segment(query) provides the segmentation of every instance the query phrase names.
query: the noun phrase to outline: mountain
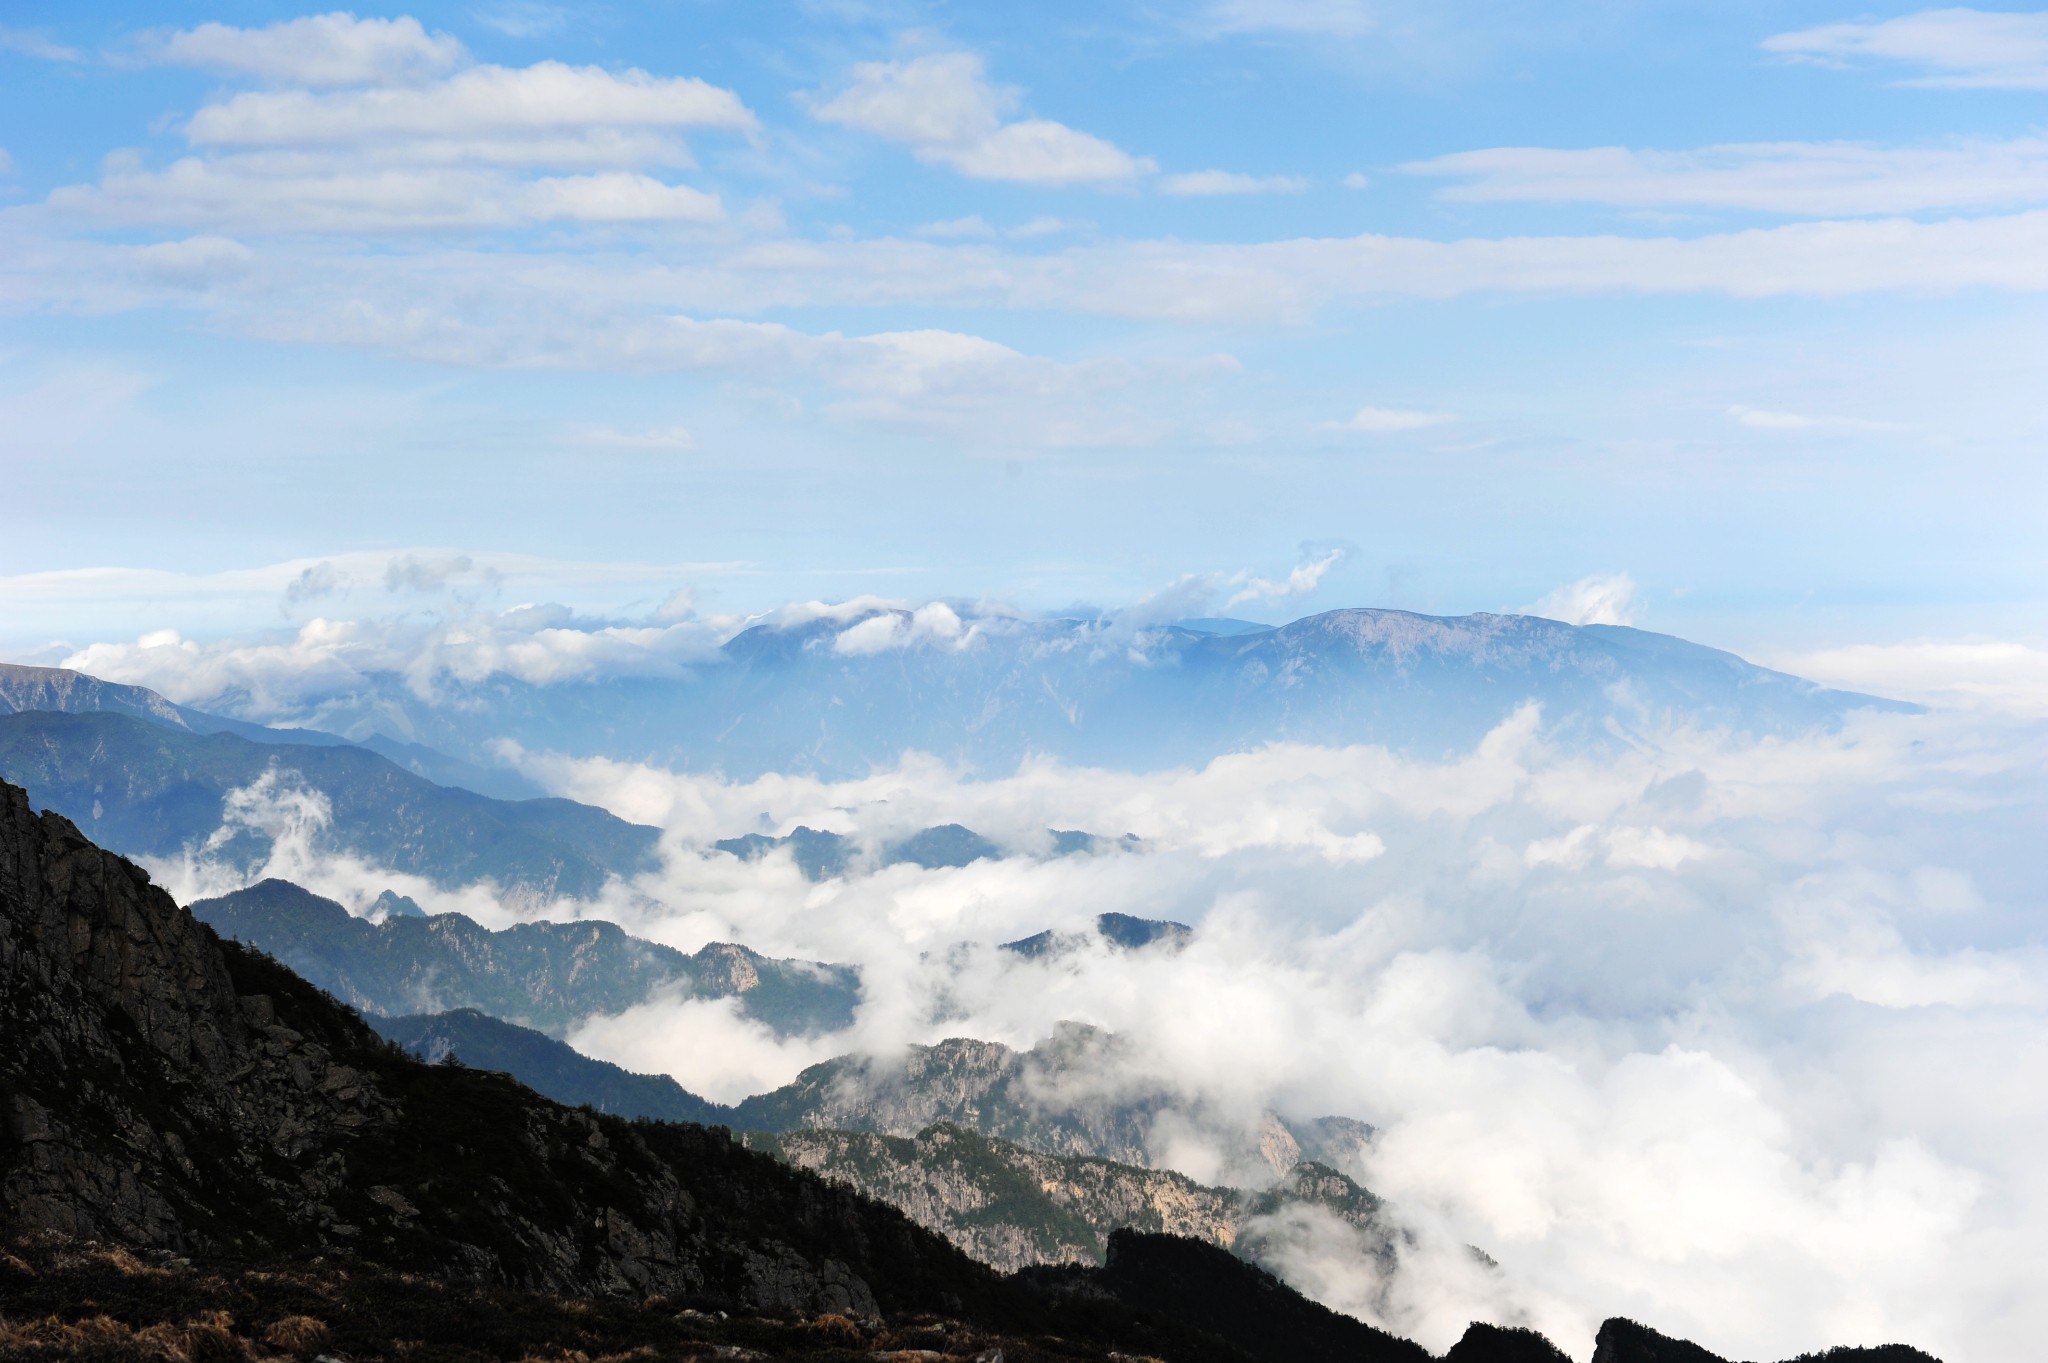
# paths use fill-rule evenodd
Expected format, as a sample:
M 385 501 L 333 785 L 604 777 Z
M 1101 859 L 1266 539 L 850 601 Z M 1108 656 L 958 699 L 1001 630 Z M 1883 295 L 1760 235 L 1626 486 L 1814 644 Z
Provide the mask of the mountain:
M 905 838 L 884 844 L 870 860 L 857 839 L 800 825 L 783 838 L 757 833 L 714 841 L 713 848 L 747 861 L 757 860 L 787 848 L 800 872 L 810 881 L 821 882 L 867 867 L 913 864 L 928 869 L 964 867 L 980 860 L 1000 860 L 1007 854 L 1001 845 L 957 823 L 929 827 Z M 1142 841 L 1128 834 L 1117 840 L 1075 830 L 1047 830 L 1052 856 L 1092 855 L 1139 849 Z
M 1042 1355 L 1033 1338 L 1092 1361 L 1137 1351 L 1190 1363 L 1423 1363 L 1421 1348 L 1305 1300 L 1265 1273 L 1199 1241 L 1118 1231 L 1100 1267 L 1040 1268 L 1002 1279 L 890 1208 L 736 1145 L 722 1129 L 624 1120 L 552 1103 L 499 1074 L 421 1062 L 381 1040 L 351 1012 L 267 957 L 218 938 L 128 863 L 93 845 L 62 815 L 34 812 L 23 789 L 0 782 L 0 1242 L 4 1355 L 235 1359 L 268 1355 L 221 1304 L 225 1292 L 272 1352 L 313 1357 L 337 1331 L 302 1307 L 318 1300 L 352 1339 L 373 1328 L 391 1347 L 352 1356 L 477 1358 L 477 1342 L 554 1334 L 572 1317 L 579 1349 L 641 1328 L 632 1355 L 702 1355 L 688 1332 L 720 1311 L 748 1312 L 712 1351 L 734 1356 L 806 1355 L 868 1341 L 870 1316 L 948 1345 L 979 1330 L 1031 1332 L 1012 1346 L 1019 1359 Z M 809 1345 L 785 1349 L 772 1321 L 809 1318 Z M 1618 1351 L 1654 1334 L 1609 1327 Z M 1611 1352 L 1606 1363 L 1636 1363 L 1656 1354 Z M 1471 1363 L 1495 1363 L 1483 1336 Z M 562 1295 L 610 1299 L 578 1307 Z
M 1343 1175 L 1310 1162 L 1298 1165 L 1274 1186 L 1257 1192 L 1205 1186 L 1177 1172 L 1142 1168 L 1090 1157 L 1048 1155 L 942 1122 L 908 1137 L 841 1131 L 747 1132 L 744 1143 L 893 1205 L 979 1260 L 1006 1271 L 1042 1264 L 1103 1263 L 1109 1234 L 1124 1228 L 1183 1236 L 1240 1252 L 1257 1263 L 1269 1231 L 1260 1221 L 1288 1207 L 1317 1206 L 1360 1232 L 1393 1268 L 1394 1238 L 1378 1218 L 1379 1201 Z
M 945 641 L 920 636 L 908 612 L 876 609 L 833 618 L 762 622 L 737 634 L 681 675 L 617 677 L 539 685 L 501 674 L 473 681 L 443 676 L 427 699 L 397 672 L 348 677 L 346 690 L 309 697 L 306 711 L 352 735 L 400 727 L 413 740 L 484 763 L 494 741 L 510 737 L 530 749 L 633 760 L 747 780 L 771 771 L 857 777 L 915 750 L 986 772 L 1009 772 L 1028 754 L 1133 771 L 1188 765 L 1274 742 L 1378 744 L 1429 757 L 1467 748 L 1525 702 L 1537 702 L 1561 741 L 1611 746 L 1629 732 L 1668 724 L 1776 735 L 1836 724 L 1856 708 L 1912 709 L 1759 668 L 1725 652 L 1638 629 L 1489 613 L 1447 618 L 1376 609 L 1335 610 L 1271 629 L 1135 628 L 1112 621 L 967 615 L 961 635 Z M 843 646 L 849 629 L 868 641 L 885 616 L 889 647 Z
M 0 784 L 0 1086 L 7 1099 L 0 1135 L 0 1233 L 45 1230 L 130 1245 L 246 1257 L 340 1252 L 415 1271 L 567 1292 L 703 1293 L 765 1309 L 852 1312 L 965 1309 L 994 1304 L 998 1280 L 898 1214 L 740 1148 L 714 1128 L 629 1123 L 548 1103 L 505 1077 L 455 1066 L 427 1066 L 382 1041 L 353 1014 L 264 956 L 219 939 L 130 865 L 93 846 L 62 816 L 32 813 L 23 790 Z
M 178 730 L 198 734 L 229 733 L 255 742 L 288 745 L 341 746 L 352 740 L 313 729 L 269 727 L 178 705 L 147 688 L 107 682 L 75 671 L 0 663 L 0 715 L 32 711 L 119 713 Z M 546 792 L 515 771 L 458 760 L 426 746 L 371 732 L 357 744 L 436 784 L 461 787 L 495 798 L 515 800 L 540 797 Z
M 1137 950 L 1158 944 L 1169 950 L 1178 950 L 1192 938 L 1193 930 L 1187 925 L 1171 921 L 1147 919 L 1112 911 L 1096 916 L 1094 937 L 1108 945 L 1126 950 Z M 1088 935 L 1065 935 L 1046 930 L 1022 939 L 1001 944 L 1001 949 L 1032 958 L 1048 956 L 1075 947 L 1088 945 Z
M 730 1122 L 730 1109 L 692 1094 L 666 1075 L 639 1075 L 609 1062 L 587 1057 L 548 1035 L 465 1008 L 437 1014 L 393 1017 L 366 1014 L 365 1021 L 387 1040 L 431 1064 L 452 1059 L 471 1068 L 507 1073 L 538 1094 L 568 1106 L 587 1106 L 601 1112 L 631 1118 L 718 1124 Z
M 609 921 L 531 922 L 493 931 L 458 913 L 386 916 L 380 923 L 352 916 L 343 905 L 274 878 L 220 897 L 195 901 L 189 909 L 223 935 L 258 948 L 357 1010 L 393 1016 L 468 1009 L 560 1037 L 590 1015 L 618 1013 L 662 993 L 704 998 L 738 997 L 742 1012 L 785 1035 L 839 1031 L 851 1024 L 861 989 L 858 974 L 849 967 L 770 959 L 736 944 L 713 943 L 691 955 L 631 936 Z
M 520 902 L 594 896 L 612 875 L 630 875 L 655 864 L 659 830 L 627 823 L 600 809 L 561 799 L 502 801 L 425 780 L 362 748 L 344 745 L 258 743 L 226 732 L 198 734 L 113 711 L 77 713 L 27 711 L 0 717 L 0 777 L 31 788 L 40 806 L 62 812 L 124 855 L 169 857 L 198 846 L 223 829 L 232 791 L 308 792 L 326 811 L 310 832 L 316 849 L 353 852 L 383 867 L 424 877 L 444 889 L 489 878 Z M 275 840 L 261 817 L 251 816 L 212 852 L 245 869 L 262 865 Z
M 1083 1024 L 1062 1023 L 1046 1041 L 1023 1053 L 995 1042 L 956 1038 L 930 1046 L 912 1046 L 896 1057 L 841 1056 L 807 1068 L 789 1085 L 736 1103 L 730 1120 L 735 1129 L 769 1132 L 833 1130 L 911 1137 L 936 1124 L 948 1124 L 1048 1155 L 1092 1157 L 1145 1168 L 1152 1164 L 1150 1145 L 1154 1123 L 1164 1114 L 1197 1121 L 1179 1095 L 1154 1082 L 1119 1089 L 1103 1082 L 1124 1068 L 1123 1043 L 1113 1034 Z M 1370 1132 L 1364 1124 L 1337 1117 L 1293 1124 L 1267 1113 L 1254 1128 L 1221 1130 L 1231 1178 L 1260 1184 L 1285 1175 L 1303 1160 L 1343 1161 Z

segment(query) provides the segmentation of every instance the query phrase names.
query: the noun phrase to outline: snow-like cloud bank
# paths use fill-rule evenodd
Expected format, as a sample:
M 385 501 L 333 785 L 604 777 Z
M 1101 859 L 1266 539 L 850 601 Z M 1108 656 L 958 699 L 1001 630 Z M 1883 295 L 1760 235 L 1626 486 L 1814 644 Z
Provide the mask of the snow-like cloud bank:
M 1065 1018 L 1101 1025 L 1126 1038 L 1104 1087 L 1167 1086 L 1185 1119 L 1155 1131 L 1156 1157 L 1208 1178 L 1229 1173 L 1229 1145 L 1262 1110 L 1355 1115 L 1381 1131 L 1353 1169 L 1418 1236 L 1394 1281 L 1377 1281 L 1330 1225 L 1277 1226 L 1293 1281 L 1441 1349 L 1472 1317 L 1534 1324 L 1583 1359 L 1599 1318 L 1624 1312 L 1734 1356 L 1783 1357 L 1826 1344 L 1905 1339 L 1947 1357 L 2019 1361 L 2048 1322 L 2031 1286 L 2048 1267 L 2048 1173 L 2034 1136 L 2048 1112 L 2048 956 L 2037 911 L 2047 884 L 2031 848 L 2048 800 L 2048 736 L 2038 726 L 1959 715 L 1863 716 L 1833 735 L 1747 743 L 1672 731 L 1602 761 L 1549 744 L 1538 712 L 1525 708 L 1471 752 L 1437 762 L 1377 750 L 1274 747 L 1150 776 L 1032 764 L 989 782 L 920 758 L 851 782 L 776 775 L 737 783 L 623 762 L 517 754 L 524 769 L 558 791 L 664 827 L 664 870 L 555 915 L 599 915 L 678 948 L 736 939 L 775 955 L 854 962 L 866 997 L 851 1031 L 815 1042 L 777 1043 L 727 1008 L 661 1000 L 577 1033 L 587 1048 L 725 1097 L 779 1083 L 828 1050 L 878 1053 L 961 1034 L 1029 1046 Z M 1013 849 L 1011 857 L 938 872 L 900 865 L 813 885 L 782 855 L 747 864 L 709 848 L 715 838 L 806 825 L 843 831 L 865 846 L 955 820 Z M 1093 950 L 1029 961 L 988 946 L 1046 928 L 1073 931 L 1110 909 L 1198 926 L 1181 953 Z M 1138 835 L 1142 851 L 1050 858 L 1046 828 Z M 389 878 L 314 861 L 296 874 L 361 906 Z M 514 921 L 489 895 L 400 885 L 426 905 Z M 1502 1267 L 1479 1272 L 1461 1245 L 1481 1245 Z

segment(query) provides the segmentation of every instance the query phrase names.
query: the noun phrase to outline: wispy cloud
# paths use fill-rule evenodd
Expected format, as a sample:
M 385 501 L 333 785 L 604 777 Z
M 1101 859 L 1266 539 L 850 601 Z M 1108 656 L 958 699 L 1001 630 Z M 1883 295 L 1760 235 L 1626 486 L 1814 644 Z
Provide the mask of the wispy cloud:
M 1728 409 L 1729 417 L 1742 426 L 1765 431 L 1876 432 L 1895 430 L 1895 426 L 1889 423 L 1845 416 L 1813 415 L 1736 405 Z
M 635 450 L 688 450 L 695 447 L 695 441 L 690 431 L 678 424 L 660 427 L 638 428 L 623 428 L 611 426 L 597 426 L 582 428 L 572 433 L 571 438 L 575 443 L 593 447 Z
M 2048 89 L 2048 12 L 1985 11 L 1961 7 L 1925 10 L 1888 19 L 1868 19 L 1826 24 L 1770 37 L 1762 43 L 1763 50 L 1789 58 L 1844 65 L 1860 62 L 1891 63 L 1919 69 L 1923 74 L 1906 79 L 1906 84 L 1934 87 Z
M 1261 177 L 1248 174 L 1218 170 L 1163 175 L 1159 182 L 1160 191 L 1168 195 L 1186 197 L 1228 196 L 1302 192 L 1308 188 L 1308 181 L 1301 177 L 1275 175 Z
M 1577 625 L 1633 625 L 1641 613 L 1641 603 L 1637 584 L 1629 573 L 1591 575 L 1556 588 L 1534 603 L 1521 608 L 1520 612 Z
M 44 29 L 24 29 L 0 24 L 0 51 L 9 51 L 44 60 L 72 63 L 84 61 L 84 55 L 79 49 L 56 42 Z
M 1366 406 L 1359 409 L 1350 418 L 1322 423 L 1321 429 L 1332 431 L 1346 431 L 1370 434 L 1385 434 L 1411 431 L 1447 424 L 1457 420 L 1453 415 L 1445 413 Z
M 1469 202 L 1576 202 L 1627 208 L 1721 209 L 1815 216 L 1852 216 L 1909 213 L 1938 209 L 2011 207 L 2048 202 L 2048 138 L 2029 136 L 2010 139 L 1972 139 L 1908 146 L 1840 142 L 1736 144 L 1673 152 L 1611 147 L 1576 150 L 1510 147 L 1462 152 L 1400 166 L 1405 173 L 1460 181 L 1440 191 L 1443 198 Z

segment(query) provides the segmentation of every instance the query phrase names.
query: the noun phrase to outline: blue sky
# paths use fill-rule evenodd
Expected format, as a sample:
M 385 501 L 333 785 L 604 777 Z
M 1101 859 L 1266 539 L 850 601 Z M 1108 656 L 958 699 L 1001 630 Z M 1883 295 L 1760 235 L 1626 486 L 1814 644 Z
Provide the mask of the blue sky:
M 1531 606 L 1579 579 L 1627 575 L 1625 619 L 1754 653 L 1972 636 L 2029 643 L 2044 635 L 2044 357 L 2048 357 L 2048 13 L 1806 3 L 1306 3 L 961 6 L 848 4 L 422 5 L 341 16 L 256 4 L 9 7 L 0 50 L 0 462 L 0 648 L 17 657 L 166 626 L 205 636 L 386 609 L 392 581 L 360 566 L 415 554 L 499 564 L 492 593 L 630 615 L 683 590 L 705 609 L 743 612 L 806 597 L 998 598 L 1032 608 L 1129 602 L 1191 573 L 1285 575 L 1342 551 L 1330 568 L 1252 615 L 1378 603 L 1445 613 Z M 282 590 L 320 562 L 359 565 L 326 595 Z

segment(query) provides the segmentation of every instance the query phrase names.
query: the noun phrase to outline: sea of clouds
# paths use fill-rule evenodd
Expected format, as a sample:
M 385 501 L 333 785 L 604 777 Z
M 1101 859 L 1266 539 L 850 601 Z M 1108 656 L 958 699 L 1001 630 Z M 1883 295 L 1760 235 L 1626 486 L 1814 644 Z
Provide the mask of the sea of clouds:
M 1153 1158 L 1206 1181 L 1258 1177 L 1232 1156 L 1262 1113 L 1353 1115 L 1379 1130 L 1351 1167 L 1413 1238 L 1390 1280 L 1343 1225 L 1305 1212 L 1269 1229 L 1286 1275 L 1305 1291 L 1443 1349 L 1472 1318 L 1534 1324 L 1583 1359 L 1601 1317 L 1626 1313 L 1735 1357 L 1782 1357 L 1830 1344 L 1907 1340 L 1952 1359 L 2023 1360 L 2048 1321 L 2036 1284 L 2048 1275 L 2048 970 L 2038 838 L 2048 803 L 2048 731 L 2033 720 L 1951 712 L 1855 718 L 1839 732 L 1765 742 L 1671 730 L 1597 757 L 1554 743 L 1529 706 L 1464 755 L 1422 762 L 1374 748 L 1268 747 L 1181 770 L 1139 775 L 1034 762 L 993 780 L 914 756 L 855 781 L 777 775 L 739 783 L 623 762 L 508 751 L 521 769 L 553 790 L 664 829 L 662 870 L 547 915 L 602 917 L 680 949 L 736 939 L 769 954 L 858 964 L 866 995 L 852 1029 L 836 1036 L 780 1039 L 724 1001 L 664 999 L 585 1024 L 571 1039 L 583 1050 L 727 1101 L 784 1083 L 817 1059 L 966 1035 L 1028 1048 L 1065 1019 L 1097 1024 L 1123 1039 L 1102 1089 L 1180 1095 L 1153 1137 Z M 229 819 L 276 835 L 269 873 L 361 906 L 386 886 L 498 926 L 519 916 L 484 885 L 452 893 L 317 847 L 324 809 L 285 775 L 231 803 Z M 847 833 L 870 847 L 931 824 L 958 821 L 1014 850 L 1006 859 L 934 872 L 903 864 L 814 885 L 783 855 L 748 864 L 709 848 L 715 838 L 808 825 Z M 993 946 L 1049 927 L 1077 933 L 1106 909 L 1196 925 L 1182 952 L 1089 949 L 1031 961 Z M 1050 828 L 1139 836 L 1141 851 L 1052 858 Z M 242 880 L 201 856 L 154 868 L 183 899 Z

